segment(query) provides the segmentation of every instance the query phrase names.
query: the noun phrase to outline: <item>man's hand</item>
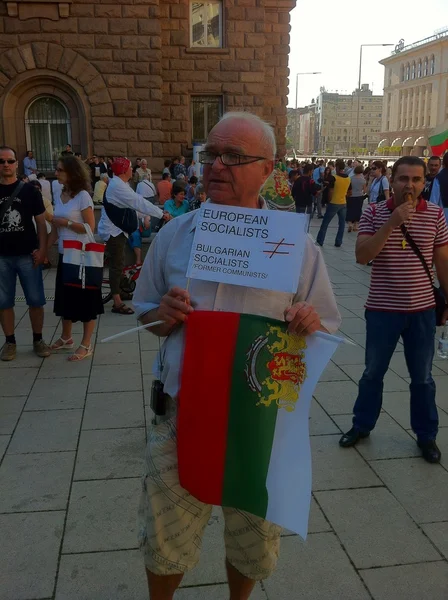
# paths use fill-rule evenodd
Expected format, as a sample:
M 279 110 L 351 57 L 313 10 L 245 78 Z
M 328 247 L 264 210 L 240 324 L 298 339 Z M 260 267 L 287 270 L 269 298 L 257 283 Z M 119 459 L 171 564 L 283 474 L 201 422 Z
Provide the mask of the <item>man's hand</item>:
M 45 250 L 37 249 L 33 251 L 32 255 L 34 263 L 35 268 L 40 265 L 44 264 L 46 258 L 46 254 Z
M 163 215 L 162 218 L 166 221 L 170 221 L 172 218 L 171 214 L 166 211 L 163 211 Z
M 397 207 L 393 212 L 389 220 L 390 224 L 394 229 L 398 227 L 403 223 L 409 220 L 411 215 L 416 211 L 411 202 L 405 202 Z
M 173 287 L 162 298 L 157 313 L 158 320 L 162 320 L 172 327 L 186 321 L 188 315 L 194 310 L 190 304 L 190 296 L 187 290 L 177 287 Z
M 285 310 L 285 320 L 289 323 L 288 328 L 288 332 L 306 336 L 311 334 L 317 331 L 321 328 L 321 324 L 319 316 L 313 306 L 305 302 L 300 302 L 292 305 L 290 308 Z

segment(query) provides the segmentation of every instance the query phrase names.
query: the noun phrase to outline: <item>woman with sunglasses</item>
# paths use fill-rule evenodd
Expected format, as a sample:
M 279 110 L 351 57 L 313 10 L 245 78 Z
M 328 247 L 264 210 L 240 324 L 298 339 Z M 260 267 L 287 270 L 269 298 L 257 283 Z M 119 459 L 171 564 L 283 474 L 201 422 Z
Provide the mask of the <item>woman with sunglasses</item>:
M 90 238 L 89 233 L 94 232 L 95 222 L 92 200 L 90 194 L 90 170 L 84 163 L 74 156 L 68 155 L 60 158 L 56 170 L 59 182 L 63 185 L 61 196 L 55 200 L 54 215 L 52 222 L 53 228 L 49 238 L 49 246 L 58 238 L 59 261 L 57 270 L 54 309 L 55 314 L 63 319 L 61 336 L 52 346 L 53 351 L 73 348 L 72 327 L 73 323 L 79 321 L 83 322 L 83 336 L 81 342 L 75 352 L 67 359 L 72 362 L 80 361 L 92 355 L 91 341 L 97 316 L 104 313 L 100 289 L 85 289 L 63 285 L 63 268 L 64 240 L 78 240 L 84 243 L 88 242 Z
M 368 188 L 367 187 L 367 192 L 370 204 L 381 202 L 390 198 L 390 189 L 389 182 L 386 176 L 386 169 L 382 161 L 377 160 L 372 163 L 370 168 Z

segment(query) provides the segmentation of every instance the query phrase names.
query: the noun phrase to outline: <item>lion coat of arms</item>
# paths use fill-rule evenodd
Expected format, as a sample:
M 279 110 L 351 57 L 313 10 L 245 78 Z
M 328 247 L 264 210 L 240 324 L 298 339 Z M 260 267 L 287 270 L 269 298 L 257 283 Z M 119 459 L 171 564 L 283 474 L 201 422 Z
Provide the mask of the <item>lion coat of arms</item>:
M 247 382 L 251 390 L 257 394 L 259 399 L 257 405 L 270 406 L 274 401 L 279 408 L 283 408 L 290 412 L 294 410 L 299 396 L 301 386 L 306 377 L 306 368 L 305 357 L 306 341 L 304 337 L 288 334 L 278 326 L 268 326 L 266 334 L 258 336 L 251 345 L 247 353 L 245 372 Z

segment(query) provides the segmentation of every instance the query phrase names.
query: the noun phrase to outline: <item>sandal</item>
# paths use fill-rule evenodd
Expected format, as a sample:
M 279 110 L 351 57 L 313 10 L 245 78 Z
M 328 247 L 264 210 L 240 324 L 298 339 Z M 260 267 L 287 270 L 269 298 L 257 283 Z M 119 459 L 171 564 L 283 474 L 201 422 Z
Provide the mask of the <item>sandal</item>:
M 114 306 L 111 310 L 112 313 L 124 315 L 130 315 L 134 314 L 134 311 L 124 303 L 117 307 Z
M 73 349 L 74 345 L 74 343 L 72 337 L 69 338 L 65 340 L 61 337 L 55 342 L 55 343 L 51 345 L 50 350 L 55 351 L 63 349 Z
M 87 352 L 83 355 L 79 354 L 75 352 L 75 353 L 68 357 L 68 361 L 73 362 L 78 362 L 83 360 L 86 358 L 90 357 L 93 353 L 92 345 L 88 347 L 81 344 L 80 343 L 79 347 L 85 349 Z

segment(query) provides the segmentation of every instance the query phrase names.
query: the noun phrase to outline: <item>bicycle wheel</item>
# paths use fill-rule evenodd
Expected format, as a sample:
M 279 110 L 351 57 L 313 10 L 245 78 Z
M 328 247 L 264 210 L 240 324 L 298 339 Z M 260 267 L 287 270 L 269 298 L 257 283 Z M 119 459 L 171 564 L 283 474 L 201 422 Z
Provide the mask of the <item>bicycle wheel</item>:
M 109 275 L 109 268 L 106 262 L 103 269 L 103 278 L 101 291 L 102 295 L 102 300 L 103 304 L 108 303 L 112 298 L 112 294 L 110 286 Z

